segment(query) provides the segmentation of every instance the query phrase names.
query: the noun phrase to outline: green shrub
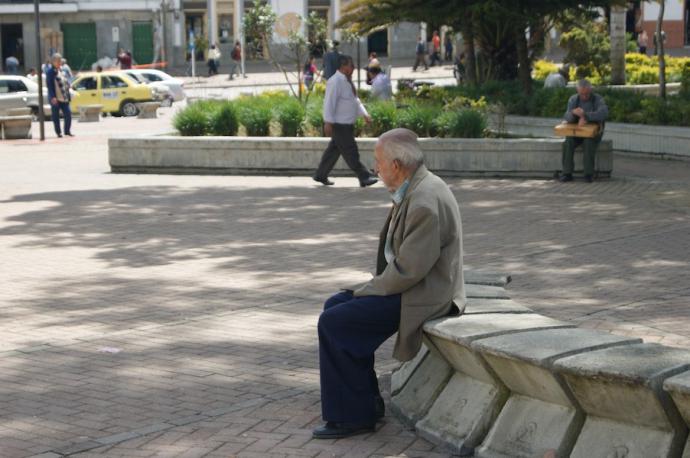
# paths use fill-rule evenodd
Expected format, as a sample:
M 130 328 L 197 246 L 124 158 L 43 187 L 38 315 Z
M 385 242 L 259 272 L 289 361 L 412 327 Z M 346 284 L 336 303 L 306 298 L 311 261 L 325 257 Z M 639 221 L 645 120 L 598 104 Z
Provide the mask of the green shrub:
M 371 117 L 371 123 L 368 130 L 372 136 L 377 137 L 389 130 L 397 127 L 397 109 L 394 102 L 386 101 L 376 101 L 378 102 L 371 103 L 368 110 Z
M 421 105 L 412 103 L 408 106 L 403 107 L 398 110 L 398 123 L 399 127 L 407 128 L 415 132 L 418 136 L 423 137 L 436 136 L 436 130 L 434 124 L 434 119 L 438 113 L 438 108 L 431 105 Z
M 219 105 L 219 108 L 212 112 L 209 121 L 209 131 L 212 135 L 221 136 L 237 136 L 239 125 L 237 110 L 232 102 L 226 101 Z
M 294 137 L 302 135 L 302 126 L 304 119 L 304 109 L 299 101 L 294 98 L 289 98 L 276 107 L 276 115 L 281 127 L 281 136 L 286 137 Z
M 306 108 L 306 123 L 322 135 L 323 135 L 323 97 L 317 96 L 312 95 L 310 98 Z
M 199 102 L 188 106 L 177 113 L 173 120 L 173 125 L 178 132 L 183 136 L 201 136 L 206 135 L 209 131 L 209 115 L 212 111 L 206 110 Z
M 679 96 L 684 99 L 690 99 L 690 63 L 684 64 L 681 74 L 681 86 Z
M 535 80 L 544 81 L 549 74 L 554 73 L 558 71 L 558 65 L 552 62 L 544 60 L 537 60 L 534 64 L 533 73 L 533 77 Z
M 632 64 L 628 67 L 626 67 L 626 83 L 631 85 L 638 84 L 658 84 L 659 80 L 659 72 L 658 67 L 654 67 L 646 65 L 638 65 Z
M 436 127 L 440 136 L 444 137 L 461 138 L 481 138 L 484 134 L 487 124 L 485 115 L 479 111 L 474 109 L 464 109 L 457 111 L 443 113 L 435 119 Z
M 239 121 L 245 128 L 247 136 L 268 136 L 270 131 L 270 124 L 273 117 L 272 108 L 267 98 L 257 97 L 241 97 L 236 102 L 238 110 Z

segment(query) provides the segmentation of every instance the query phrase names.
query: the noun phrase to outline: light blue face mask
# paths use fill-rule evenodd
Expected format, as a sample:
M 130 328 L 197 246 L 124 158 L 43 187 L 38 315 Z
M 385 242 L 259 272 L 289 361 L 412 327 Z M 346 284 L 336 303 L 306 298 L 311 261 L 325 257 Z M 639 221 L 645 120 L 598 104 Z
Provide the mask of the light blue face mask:
M 409 186 L 409 180 L 405 180 L 403 183 L 395 192 L 391 193 L 391 197 L 393 201 L 396 205 L 400 205 L 400 204 L 404 198 L 407 190 Z

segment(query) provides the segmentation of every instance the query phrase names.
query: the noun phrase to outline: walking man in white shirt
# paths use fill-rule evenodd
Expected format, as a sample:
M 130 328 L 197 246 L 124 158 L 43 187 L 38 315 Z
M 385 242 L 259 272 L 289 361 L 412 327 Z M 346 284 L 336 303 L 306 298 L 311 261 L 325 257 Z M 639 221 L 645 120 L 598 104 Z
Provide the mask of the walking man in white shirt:
M 331 140 L 322 157 L 313 179 L 327 186 L 335 184 L 327 178 L 341 154 L 350 168 L 354 171 L 358 178 L 361 187 L 373 185 L 378 181 L 361 162 L 357 145 L 355 140 L 354 127 L 355 122 L 359 116 L 363 116 L 366 122 L 370 123 L 370 118 L 366 110 L 356 95 L 356 91 L 351 79 L 354 68 L 351 56 L 340 55 L 338 62 L 339 68 L 327 83 L 323 109 L 324 127 L 324 132 Z

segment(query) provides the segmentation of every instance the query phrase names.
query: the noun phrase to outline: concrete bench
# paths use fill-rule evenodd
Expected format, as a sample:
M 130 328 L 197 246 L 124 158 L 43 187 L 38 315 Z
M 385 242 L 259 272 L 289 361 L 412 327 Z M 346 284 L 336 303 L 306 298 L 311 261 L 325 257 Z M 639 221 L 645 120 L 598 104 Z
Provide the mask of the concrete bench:
M 22 107 L 20 108 L 11 108 L 6 110 L 5 113 L 6 116 L 22 116 L 31 115 L 32 111 L 30 107 Z
M 502 382 L 510 391 L 510 396 L 483 443 L 475 453 L 475 457 L 521 457 L 544 456 L 549 452 L 555 452 L 555 456 L 568 456 L 584 422 L 584 415 L 562 377 L 552 371 L 553 362 L 562 357 L 617 345 L 640 343 L 641 339 L 622 337 L 594 330 L 574 328 L 532 331 L 473 341 L 472 349 L 481 354 Z
M 2 131 L 2 138 L 6 139 L 25 139 L 32 138 L 31 128 L 32 126 L 32 115 L 20 115 L 18 116 L 0 116 L 0 127 Z
M 568 357 L 555 361 L 554 371 L 563 376 L 586 415 L 586 420 L 570 456 L 574 458 L 588 458 L 596 456 L 635 457 L 680 457 L 687 435 L 687 427 L 669 396 L 662 389 L 663 381 L 690 368 L 690 351 L 655 344 L 636 344 L 605 349 Z
M 464 314 L 487 313 L 528 313 L 533 311 L 525 307 L 508 300 L 502 300 L 479 298 L 468 298 Z M 393 372 L 391 380 L 391 388 L 392 394 L 397 394 L 421 362 L 426 357 L 428 350 L 427 346 L 423 346 L 419 353 L 413 360 L 403 363 L 399 369 Z M 467 269 L 464 273 L 466 287 L 469 285 L 506 286 L 511 280 L 511 276 L 490 272 L 479 272 Z
M 690 426 L 690 371 L 688 371 L 670 378 L 665 381 L 663 385 L 664 390 L 669 393 L 673 400 L 681 415 L 685 421 L 687 426 Z M 686 458 L 690 457 L 690 438 L 687 439 L 684 449 L 683 458 Z
M 90 105 L 84 105 L 79 107 L 79 122 L 99 122 L 103 106 L 99 104 L 94 104 Z
M 435 441 L 449 444 L 460 453 L 470 453 L 482 440 L 508 397 L 508 391 L 481 357 L 470 349 L 472 342 L 483 338 L 528 330 L 567 327 L 571 325 L 533 313 L 522 314 L 478 314 L 444 318 L 427 323 L 424 328 L 431 355 L 438 353 L 452 368 L 452 372 L 435 399 L 426 399 L 406 387 L 393 399 L 412 421 L 419 420 L 415 427 L 423 436 Z M 411 379 L 424 379 L 424 367 L 420 366 Z
M 138 108 L 139 112 L 137 117 L 143 119 L 153 119 L 157 118 L 157 109 L 161 106 L 160 102 L 142 102 L 136 104 L 137 108 Z

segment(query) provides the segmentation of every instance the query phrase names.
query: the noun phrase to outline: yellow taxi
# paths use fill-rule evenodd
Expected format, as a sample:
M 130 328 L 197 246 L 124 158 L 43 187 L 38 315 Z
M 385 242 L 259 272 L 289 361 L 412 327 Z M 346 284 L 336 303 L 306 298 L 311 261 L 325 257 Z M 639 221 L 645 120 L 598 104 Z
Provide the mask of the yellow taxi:
M 103 105 L 102 112 L 118 116 L 134 116 L 138 114 L 136 103 L 152 101 L 155 97 L 152 88 L 136 81 L 122 72 L 85 72 L 79 74 L 77 78 L 72 82 L 71 87 L 74 92 L 70 105 L 72 111 L 78 111 L 79 106 L 90 105 Z

